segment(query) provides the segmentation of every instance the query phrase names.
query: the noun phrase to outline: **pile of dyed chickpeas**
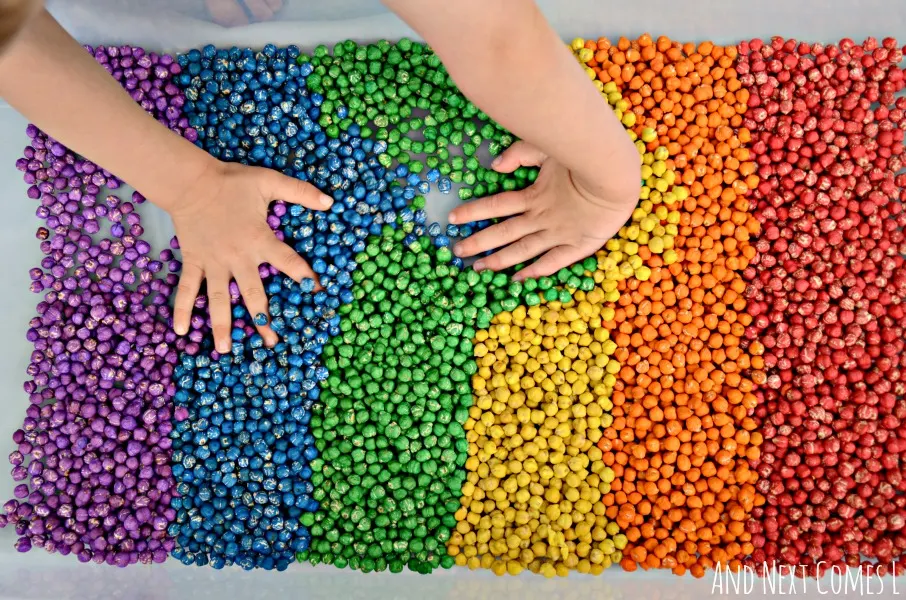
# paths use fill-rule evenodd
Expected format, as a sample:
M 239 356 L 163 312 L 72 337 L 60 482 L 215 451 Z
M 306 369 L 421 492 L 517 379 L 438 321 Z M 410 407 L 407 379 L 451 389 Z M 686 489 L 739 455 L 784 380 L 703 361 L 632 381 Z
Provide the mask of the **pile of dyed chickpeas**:
M 275 202 L 267 219 L 272 229 L 310 262 L 321 283 L 293 281 L 262 264 L 277 347 L 266 349 L 233 285 L 233 349 L 222 355 L 213 350 L 204 296 L 198 299 L 190 333 L 180 338 L 169 329 L 169 301 L 180 270 L 177 239 L 154 260 L 136 209 L 144 198 L 118 196 L 119 180 L 30 126 L 31 143 L 18 163 L 43 223 L 37 233 L 45 259 L 31 273 L 31 291 L 43 295 L 27 334 L 34 348 L 25 387 L 30 403 L 10 457 L 16 497 L 5 504 L 0 526 L 15 527 L 20 552 L 36 548 L 118 566 L 175 559 L 189 565 L 283 570 L 296 561 L 373 571 L 426 573 L 453 565 L 503 574 L 598 574 L 613 565 L 703 576 L 706 570 L 785 563 L 817 576 L 836 566 L 898 574 L 905 547 L 906 351 L 906 220 L 903 161 L 906 106 L 903 50 L 891 39 L 823 46 L 779 38 L 727 46 L 643 37 L 572 41 L 568 47 L 636 144 L 643 167 L 638 206 L 627 223 L 596 255 L 547 277 L 516 282 L 510 273 L 475 272 L 452 254 L 449 246 L 490 223 L 443 226 L 426 222 L 425 197 L 433 188 L 465 200 L 531 185 L 538 172 L 525 167 L 505 176 L 481 165 L 483 153 L 500 154 L 515 139 L 461 94 L 432 50 L 409 40 L 362 45 L 349 41 L 304 54 L 297 48 L 197 49 L 173 59 L 128 46 L 87 49 L 158 120 L 222 160 L 272 168 L 315 185 L 336 201 L 326 213 Z
M 87 561 L 123 566 L 138 562 L 163 562 L 176 545 L 166 530 L 177 514 L 171 504 L 176 494 L 171 460 L 174 365 L 187 344 L 168 328 L 169 298 L 177 282 L 165 250 L 155 261 L 135 207 L 144 200 L 138 194 L 127 200 L 117 195 L 120 180 L 30 126 L 27 131 L 30 141 L 17 165 L 29 186 L 28 197 L 37 203 L 36 216 L 43 222 L 36 232 L 43 256 L 39 267 L 30 270 L 32 292 L 43 294 L 25 336 L 34 346 L 24 388 L 30 402 L 20 429 L 13 434 L 15 449 L 10 455 L 16 496 L 5 504 L 0 524 L 16 528 L 18 551 L 40 548 Z M 181 70 L 173 59 L 130 47 L 88 49 L 148 112 L 191 141 L 196 137 L 182 113 L 183 98 L 172 79 Z
M 804 556 L 805 565 L 841 562 L 855 568 L 877 562 L 887 571 L 905 549 L 906 502 L 903 460 L 906 456 L 906 346 L 905 342 L 906 246 L 902 164 L 906 98 L 896 96 L 906 85 L 902 68 L 903 52 L 892 38 L 855 43 L 848 39 L 829 47 L 776 38 L 768 44 L 755 40 L 741 45 L 740 77 L 757 85 L 748 101 L 747 124 L 754 129 L 753 150 L 758 153 L 761 182 L 750 196 L 764 231 L 758 254 L 744 274 L 750 283 L 752 321 L 746 335 L 762 348 L 768 375 L 758 394 L 757 412 L 765 439 L 763 457 L 753 463 L 766 504 L 753 514 L 754 563 Z
M 748 463 L 757 457 L 761 438 L 754 418 L 753 380 L 762 363 L 740 347 L 745 328 L 752 320 L 745 312 L 745 284 L 740 274 L 752 256 L 748 239 L 758 232 L 758 223 L 749 212 L 745 197 L 749 184 L 740 176 L 755 169 L 745 144 L 751 136 L 742 125 L 746 94 L 733 71 L 737 49 L 704 44 L 680 44 L 663 37 L 655 40 L 646 35 L 633 42 L 622 38 L 614 45 L 605 39 L 572 45 L 598 80 L 621 91 L 633 127 L 647 134 L 649 149 L 666 148 L 666 161 L 689 192 L 674 203 L 676 263 L 651 256 L 651 277 L 621 281 L 614 319 L 607 323 L 617 347 L 613 357 L 622 365 L 613 393 L 613 426 L 605 430 L 598 446 L 617 475 L 611 492 L 603 498 L 609 518 L 613 518 L 630 541 L 621 565 L 626 569 L 665 568 L 698 576 L 718 563 L 733 568 L 754 549 L 746 526 L 754 506 L 762 502 L 754 486 L 756 475 Z
M 541 306 L 521 307 L 497 315 L 491 328 L 477 332 L 474 353 L 479 368 L 472 382 L 475 398 L 465 425 L 470 457 L 465 464 L 468 476 L 462 491 L 462 504 L 448 549 L 460 566 L 491 568 L 496 574 L 518 574 L 524 567 L 547 576 L 568 574 L 570 569 L 596 574 L 619 561 L 627 540 L 615 523 L 607 521 L 601 497 L 610 491 L 615 472 L 601 461 L 603 454 L 595 445 L 605 428 L 612 424 L 610 395 L 619 365 L 610 358 L 616 347 L 602 323 L 613 309 L 602 306 L 604 292 L 597 288 L 587 293 L 579 292 L 571 302 L 550 301 Z

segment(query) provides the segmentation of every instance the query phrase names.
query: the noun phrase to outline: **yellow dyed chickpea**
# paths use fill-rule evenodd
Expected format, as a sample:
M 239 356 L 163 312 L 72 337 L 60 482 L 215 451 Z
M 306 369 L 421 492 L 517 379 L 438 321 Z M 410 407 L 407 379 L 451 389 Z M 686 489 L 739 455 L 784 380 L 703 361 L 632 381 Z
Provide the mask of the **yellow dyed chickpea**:
M 617 563 L 615 534 L 607 531 L 608 520 L 595 516 L 600 508 L 601 488 L 610 489 L 602 476 L 608 469 L 602 462 L 603 453 L 594 445 L 601 437 L 601 427 L 610 423 L 610 396 L 620 365 L 610 358 L 617 349 L 602 321 L 614 318 L 614 308 L 605 306 L 617 292 L 617 280 L 612 277 L 588 292 L 576 291 L 569 303 L 552 302 L 530 307 L 521 307 L 497 315 L 488 329 L 475 334 L 475 347 L 482 346 L 475 356 L 479 369 L 473 377 L 474 402 L 464 426 L 470 449 L 455 533 L 448 542 L 448 550 L 458 565 L 489 569 L 497 575 L 517 574 L 525 568 L 548 577 L 563 576 L 571 572 L 600 573 L 604 566 Z M 639 243 L 618 239 L 611 253 L 598 259 L 607 270 L 629 269 L 632 273 L 645 267 L 636 253 Z M 632 231 L 637 235 L 661 226 L 659 215 L 649 203 Z M 608 553 L 601 551 L 599 543 L 611 539 Z

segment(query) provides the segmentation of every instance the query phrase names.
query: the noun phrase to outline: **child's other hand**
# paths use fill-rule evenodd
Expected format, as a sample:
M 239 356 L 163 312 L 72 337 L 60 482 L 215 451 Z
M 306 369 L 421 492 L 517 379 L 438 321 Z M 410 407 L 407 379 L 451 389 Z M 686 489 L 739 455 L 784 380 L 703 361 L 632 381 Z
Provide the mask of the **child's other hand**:
M 208 167 L 193 189 L 186 192 L 171 212 L 182 253 L 183 266 L 176 296 L 174 312 L 174 328 L 179 335 L 188 332 L 193 306 L 203 279 L 207 281 L 207 293 L 216 349 L 221 353 L 229 352 L 231 347 L 231 311 L 229 289 L 230 280 L 235 279 L 250 314 L 256 322 L 262 313 L 269 320 L 268 302 L 259 272 L 259 266 L 265 261 L 296 281 L 316 276 L 304 259 L 289 246 L 279 241 L 266 222 L 268 206 L 275 199 L 323 211 L 331 206 L 333 200 L 311 185 L 269 169 L 243 166 L 216 161 Z M 256 326 L 269 347 L 276 343 L 278 335 L 266 324 Z
M 474 269 L 500 270 L 527 261 L 543 254 L 537 261 L 518 272 L 514 278 L 519 279 L 549 275 L 595 253 L 626 223 L 638 202 L 640 175 L 615 174 L 614 178 L 622 179 L 622 184 L 612 186 L 617 192 L 593 193 L 564 166 L 525 142 L 517 142 L 494 162 L 493 168 L 500 172 L 511 172 L 520 166 L 541 166 L 539 176 L 533 185 L 523 190 L 507 192 L 475 200 L 453 210 L 450 214 L 450 222 L 460 224 L 486 219 L 510 217 L 459 242 L 453 250 L 458 257 L 470 257 L 489 250 L 499 249 L 494 253 L 475 262 Z

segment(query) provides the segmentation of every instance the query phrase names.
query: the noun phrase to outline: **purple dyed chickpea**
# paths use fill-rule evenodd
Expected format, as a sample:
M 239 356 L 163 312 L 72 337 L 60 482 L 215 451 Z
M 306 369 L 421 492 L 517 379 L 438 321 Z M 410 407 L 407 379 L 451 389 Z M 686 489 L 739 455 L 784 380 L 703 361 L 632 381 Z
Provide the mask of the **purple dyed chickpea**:
M 496 251 L 476 262 L 476 268 L 497 270 L 540 258 L 518 274 L 518 278 L 546 276 L 594 253 L 626 222 L 637 202 L 640 177 L 639 155 L 623 128 L 532 0 L 383 0 L 385 4 L 433 47 L 462 91 L 488 115 L 523 139 L 494 161 L 494 169 L 508 173 L 523 165 L 542 167 L 536 183 L 528 189 L 479 199 L 452 210 L 448 219 L 455 224 L 497 218 L 505 220 L 458 243 L 453 250 L 461 258 Z M 231 281 L 241 294 L 257 328 L 269 346 L 278 339 L 269 326 L 261 266 L 265 262 L 296 280 L 316 276 L 303 258 L 276 237 L 267 222 L 268 204 L 277 199 L 319 210 L 330 208 L 333 200 L 310 185 L 270 170 L 220 162 L 191 143 L 192 131 L 180 138 L 148 114 L 148 110 L 169 111 L 164 99 L 159 106 L 146 99 L 139 104 L 44 10 L 39 0 L 0 0 L 0 95 L 54 139 L 109 170 L 171 215 L 180 243 L 183 265 L 174 307 L 174 328 L 180 335 L 190 332 L 191 311 L 204 280 L 217 350 L 229 352 Z M 205 8 L 216 22 L 236 26 L 271 18 L 291 0 L 205 0 Z M 156 0 L 121 0 L 134 3 L 136 10 L 154 11 Z M 66 110 L 60 110 L 60 89 L 65 90 Z M 153 68 L 179 68 L 172 63 Z M 180 107 L 174 99 L 172 117 Z

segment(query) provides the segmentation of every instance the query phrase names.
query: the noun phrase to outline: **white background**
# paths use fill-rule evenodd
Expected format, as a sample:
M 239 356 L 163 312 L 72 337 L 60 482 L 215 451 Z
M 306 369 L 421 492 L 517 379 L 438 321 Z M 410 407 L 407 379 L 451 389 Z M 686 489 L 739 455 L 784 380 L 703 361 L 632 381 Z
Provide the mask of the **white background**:
M 13 550 L 14 531 L 0 531 L 0 599 L 110 599 L 160 600 L 172 598 L 301 598 L 350 600 L 361 598 L 440 598 L 489 599 L 520 598 L 689 600 L 706 597 L 722 597 L 709 574 L 705 579 L 678 578 L 663 572 L 629 574 L 613 568 L 598 578 L 574 576 L 550 581 L 531 575 L 497 578 L 490 574 L 455 569 L 428 576 L 359 573 L 298 565 L 283 573 L 189 568 L 172 561 L 162 566 L 134 566 L 125 570 L 78 564 L 73 557 L 50 556 L 38 550 L 21 556 Z M 906 0 L 651 0 L 644 2 L 601 0 L 541 0 L 540 5 L 565 40 L 578 36 L 665 34 L 675 39 L 732 43 L 744 39 L 781 35 L 809 41 L 835 42 L 845 36 L 860 42 L 865 36 L 894 36 L 906 44 Z M 11 497 L 13 486 L 4 457 L 14 448 L 11 433 L 19 427 L 28 401 L 22 387 L 31 346 L 24 337 L 39 298 L 28 291 L 28 272 L 41 258 L 34 232 L 39 222 L 34 216 L 36 203 L 26 198 L 24 183 L 14 165 L 26 142 L 24 119 L 0 102 L 0 182 L 4 207 L 0 221 L 0 459 L 0 502 Z M 153 21 L 135 14 L 93 13 L 77 0 L 61 0 L 56 4 L 61 21 L 84 43 L 130 43 L 156 50 L 180 51 L 207 43 L 259 47 L 267 43 L 296 44 L 304 49 L 349 38 L 365 41 L 414 35 L 392 15 L 366 9 L 364 18 L 331 11 L 329 20 L 307 22 L 287 20 L 227 30 L 206 22 L 160 17 Z M 159 250 L 173 232 L 166 216 L 153 209 L 144 211 L 149 239 Z M 814 581 L 783 586 L 783 594 L 801 597 L 833 597 L 837 587 L 827 578 L 820 589 Z M 888 578 L 882 591 L 876 580 L 861 593 L 849 591 L 848 597 L 906 597 L 906 578 L 895 588 Z M 776 596 L 758 580 L 748 597 Z M 334 0 L 322 0 L 316 12 L 321 19 Z M 128 6 L 131 0 L 90 0 L 110 3 L 112 8 Z M 430 213 L 436 219 L 446 211 L 435 202 Z

